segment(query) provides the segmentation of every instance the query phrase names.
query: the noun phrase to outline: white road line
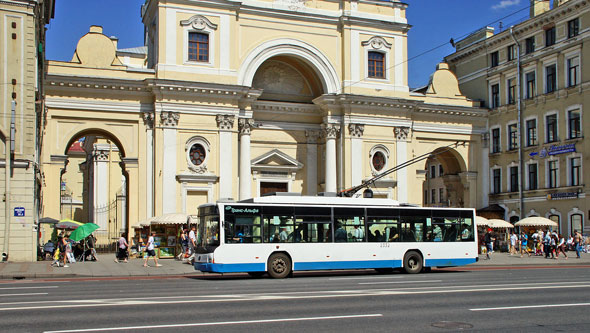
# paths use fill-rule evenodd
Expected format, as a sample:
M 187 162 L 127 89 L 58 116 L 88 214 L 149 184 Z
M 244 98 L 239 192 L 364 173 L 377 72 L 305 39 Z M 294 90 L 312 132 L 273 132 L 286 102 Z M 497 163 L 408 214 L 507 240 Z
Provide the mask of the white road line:
M 332 281 L 345 280 L 356 280 L 383 279 L 395 279 L 404 278 L 401 276 L 384 276 L 386 277 L 381 276 L 379 277 L 357 277 L 337 278 L 329 278 L 328 280 Z
M 45 333 L 58 333 L 81 332 L 115 331 L 124 330 L 155 329 L 167 328 L 184 327 L 210 326 L 229 325 L 254 324 L 266 323 L 283 322 L 309 321 L 318 320 L 350 319 L 361 318 L 382 317 L 382 314 L 367 314 L 363 315 L 330 316 L 318 317 L 285 318 L 277 319 L 256 320 L 244 321 L 234 321 L 216 322 L 196 323 L 178 324 L 160 325 L 140 326 L 118 327 L 105 328 L 85 329 L 66 330 L 54 331 L 45 331 Z
M 12 287 L 0 288 L 0 290 L 8 290 L 25 289 L 43 289 L 58 288 L 58 286 L 34 286 L 32 287 Z
M 559 304 L 539 305 L 517 306 L 503 307 L 481 308 L 468 309 L 471 311 L 486 311 L 501 310 L 524 309 L 538 308 L 557 307 L 565 307 L 586 306 L 590 306 L 590 303 L 572 303 L 568 304 Z
M 360 285 L 369 285 L 388 284 L 403 284 L 422 283 L 429 283 L 442 282 L 442 280 L 423 280 L 421 281 L 397 281 L 377 282 L 369 282 L 357 283 Z
M 20 293 L 18 294 L 0 294 L 0 297 L 19 296 L 23 296 L 36 295 L 48 295 L 48 293 Z M 1 302 L 0 304 L 2 304 Z

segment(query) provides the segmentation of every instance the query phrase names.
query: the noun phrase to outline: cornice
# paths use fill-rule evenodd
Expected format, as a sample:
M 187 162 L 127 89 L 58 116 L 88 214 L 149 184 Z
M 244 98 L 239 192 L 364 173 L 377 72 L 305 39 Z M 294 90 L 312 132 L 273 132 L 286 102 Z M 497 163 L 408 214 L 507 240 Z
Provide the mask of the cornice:
M 201 96 L 238 99 L 245 100 L 254 101 L 262 94 L 262 90 L 250 88 L 245 86 L 225 85 L 214 84 L 199 82 L 177 81 L 153 79 L 150 79 L 146 81 L 147 87 L 154 91 L 162 94 L 189 95 L 193 97 L 196 96 Z
M 46 89 L 51 89 L 52 87 L 73 88 L 83 89 L 102 90 L 120 91 L 129 92 L 144 92 L 148 91 L 144 80 L 135 80 L 106 78 L 88 77 L 73 76 L 69 75 L 49 74 L 45 80 Z
M 272 113 L 281 114 L 291 114 L 295 113 L 300 114 L 319 115 L 321 109 L 316 105 L 312 104 L 292 103 L 279 102 L 263 101 L 257 101 L 252 104 L 252 110 L 258 112 Z

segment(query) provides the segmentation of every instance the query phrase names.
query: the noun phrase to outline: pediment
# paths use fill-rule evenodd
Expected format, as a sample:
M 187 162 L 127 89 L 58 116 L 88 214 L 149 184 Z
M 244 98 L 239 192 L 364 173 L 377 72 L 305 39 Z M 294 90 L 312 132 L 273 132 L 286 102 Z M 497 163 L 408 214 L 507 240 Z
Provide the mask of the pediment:
M 277 149 L 272 150 L 258 157 L 251 160 L 251 166 L 253 170 L 287 170 L 294 171 L 303 168 L 303 164 L 295 159 Z

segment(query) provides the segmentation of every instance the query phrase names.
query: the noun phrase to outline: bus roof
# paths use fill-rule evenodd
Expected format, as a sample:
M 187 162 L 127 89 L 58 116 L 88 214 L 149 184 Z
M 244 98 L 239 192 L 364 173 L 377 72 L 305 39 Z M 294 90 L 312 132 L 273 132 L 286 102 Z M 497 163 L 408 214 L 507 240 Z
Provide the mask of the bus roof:
M 303 204 L 326 205 L 359 206 L 400 206 L 399 202 L 391 199 L 371 198 L 359 198 L 337 197 L 313 196 L 266 196 L 262 197 L 257 197 L 240 201 L 237 203 L 248 203 L 271 204 Z

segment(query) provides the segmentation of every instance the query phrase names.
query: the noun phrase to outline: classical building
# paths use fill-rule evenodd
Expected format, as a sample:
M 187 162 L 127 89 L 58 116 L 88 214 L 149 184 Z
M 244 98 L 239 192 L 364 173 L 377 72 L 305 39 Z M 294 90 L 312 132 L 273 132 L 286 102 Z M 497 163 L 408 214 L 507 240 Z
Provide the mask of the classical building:
M 406 4 L 396 0 L 296 1 L 215 0 L 211 1 L 149 0 L 140 8 L 145 30 L 145 46 L 122 50 L 117 48 L 117 38 L 104 36 L 100 26 L 94 26 L 81 38 L 71 61 L 50 61 L 46 84 L 48 112 L 42 161 L 45 178 L 44 193 L 58 193 L 62 174 L 71 172 L 67 152 L 81 138 L 95 137 L 111 141 L 119 149 L 121 173 L 125 179 L 128 228 L 149 217 L 170 213 L 196 214 L 198 205 L 222 198 L 244 199 L 270 192 L 287 191 L 313 195 L 323 192 L 338 192 L 417 156 L 436 152 L 451 185 L 458 187 L 461 198 L 454 201 L 469 208 L 487 206 L 487 179 L 483 182 L 479 172 L 485 164 L 480 157 L 482 137 L 486 132 L 486 111 L 461 94 L 455 77 L 444 63 L 439 65 L 427 88 L 411 93 L 408 86 Z M 391 198 L 404 202 L 421 204 L 425 176 L 426 160 L 380 179 L 373 189 L 375 196 Z M 60 196 L 44 195 L 43 202 L 44 215 L 60 216 Z M 105 205 L 104 187 L 95 187 L 89 207 Z M 99 167 L 94 167 L 93 177 L 103 177 Z M 96 145 L 87 149 L 88 156 L 97 149 Z M 465 144 L 447 148 L 458 140 Z
M 2 260 L 21 261 L 36 261 L 37 229 L 36 223 L 39 218 L 40 205 L 39 201 L 42 187 L 39 158 L 42 141 L 43 120 L 45 108 L 43 103 L 45 63 L 45 27 L 53 16 L 54 0 L 1 0 L 0 5 L 0 108 L 0 190 L 2 194 L 0 205 L 0 239 Z
M 582 170 L 590 155 L 589 145 L 585 141 L 584 129 L 590 127 L 590 117 L 583 117 L 584 108 L 590 107 L 590 53 L 590 2 L 586 0 L 555 1 L 531 1 L 531 14 L 529 19 L 509 29 L 495 34 L 492 28 L 485 28 L 456 43 L 456 52 L 445 58 L 458 78 L 461 90 L 470 98 L 479 100 L 489 108 L 488 143 L 482 150 L 489 158 L 488 173 L 490 204 L 503 206 L 504 213 L 501 217 L 513 222 L 528 216 L 543 216 L 558 222 L 560 232 L 567 235 L 576 230 L 590 231 L 588 194 L 590 181 L 590 174 Z

